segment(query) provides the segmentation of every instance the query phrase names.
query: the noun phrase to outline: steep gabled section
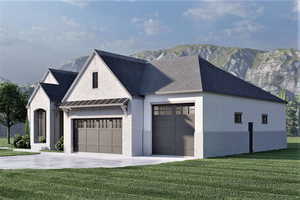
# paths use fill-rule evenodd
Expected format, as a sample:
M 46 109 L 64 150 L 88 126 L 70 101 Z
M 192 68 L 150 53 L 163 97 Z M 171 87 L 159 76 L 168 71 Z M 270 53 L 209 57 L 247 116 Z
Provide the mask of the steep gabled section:
M 136 96 L 140 95 L 139 91 L 140 89 L 140 85 L 144 69 L 146 68 L 147 64 L 147 62 L 143 60 L 125 56 L 120 55 L 102 51 L 98 50 L 94 51 L 99 55 L 114 74 L 126 89 L 128 90 L 131 95 Z

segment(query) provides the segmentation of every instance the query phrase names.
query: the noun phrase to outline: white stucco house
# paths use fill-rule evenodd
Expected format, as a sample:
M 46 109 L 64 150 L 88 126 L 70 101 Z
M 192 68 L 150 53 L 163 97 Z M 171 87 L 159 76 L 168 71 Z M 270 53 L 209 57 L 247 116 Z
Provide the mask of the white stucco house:
M 53 149 L 59 138 L 64 135 L 64 151 L 68 154 L 76 152 L 88 152 L 122 154 L 126 156 L 153 155 L 151 154 L 168 155 L 193 156 L 199 158 L 221 156 L 286 148 L 285 113 L 285 101 L 216 67 L 198 56 L 190 56 L 154 61 L 152 62 L 102 51 L 94 50 L 79 73 L 50 69 L 44 76 L 32 95 L 27 106 L 31 130 L 31 146 L 33 150 Z

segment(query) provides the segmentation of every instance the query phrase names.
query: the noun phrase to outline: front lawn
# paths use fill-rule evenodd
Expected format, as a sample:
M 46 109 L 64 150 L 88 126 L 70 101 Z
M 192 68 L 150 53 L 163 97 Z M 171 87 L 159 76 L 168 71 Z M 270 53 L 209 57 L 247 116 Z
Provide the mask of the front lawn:
M 9 156 L 25 155 L 30 155 L 37 154 L 39 153 L 29 152 L 23 152 L 15 151 L 7 149 L 0 149 L 0 157 Z M 1 191 L 0 194 L 1 196 Z
M 289 149 L 256 154 L 212 159 L 194 160 L 149 166 L 131 167 L 108 169 L 103 168 L 87 169 L 32 170 L 0 170 L 0 199 L 72 199 L 181 199 L 228 199 L 232 200 L 243 199 L 273 200 L 292 199 L 299 199 L 300 195 L 300 138 L 293 138 L 289 140 Z
M 12 142 L 13 144 L 13 138 L 11 138 L 11 145 L 10 143 L 9 145 L 6 137 L 0 137 L 0 147 L 11 147 L 12 148 L 13 147 Z

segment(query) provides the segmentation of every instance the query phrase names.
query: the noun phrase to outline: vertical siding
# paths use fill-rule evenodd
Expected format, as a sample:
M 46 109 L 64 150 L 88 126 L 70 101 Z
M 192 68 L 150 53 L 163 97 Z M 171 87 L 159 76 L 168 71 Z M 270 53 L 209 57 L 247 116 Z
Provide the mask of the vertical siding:
M 84 72 L 71 92 L 69 96 L 66 101 L 92 100 L 97 99 L 120 98 L 125 97 L 130 98 L 130 96 L 115 76 L 108 68 L 102 60 L 98 56 L 94 56 Z M 92 72 L 98 72 L 98 88 L 92 88 Z

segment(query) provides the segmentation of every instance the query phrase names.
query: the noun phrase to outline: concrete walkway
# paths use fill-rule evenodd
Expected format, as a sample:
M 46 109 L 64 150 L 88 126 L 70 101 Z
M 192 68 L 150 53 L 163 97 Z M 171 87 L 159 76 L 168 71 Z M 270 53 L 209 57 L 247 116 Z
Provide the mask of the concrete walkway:
M 161 156 L 147 156 L 131 157 L 127 157 L 120 155 L 103 154 L 85 153 L 77 153 L 70 155 L 66 155 L 62 153 L 42 152 L 41 154 L 35 155 L 16 156 L 0 157 L 0 169 L 50 169 L 73 168 L 95 168 L 99 167 L 112 168 L 129 166 L 150 165 L 170 162 L 179 161 L 189 160 L 190 159 L 195 159 L 191 157 Z

